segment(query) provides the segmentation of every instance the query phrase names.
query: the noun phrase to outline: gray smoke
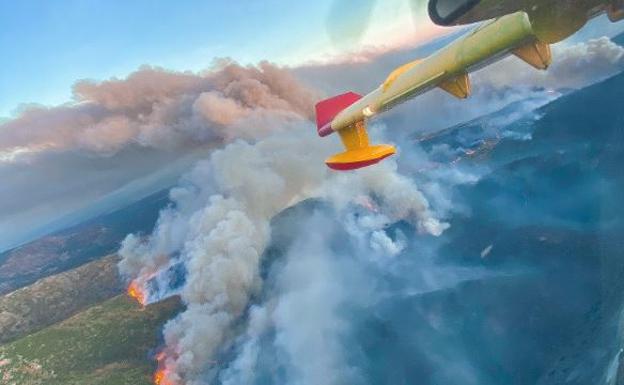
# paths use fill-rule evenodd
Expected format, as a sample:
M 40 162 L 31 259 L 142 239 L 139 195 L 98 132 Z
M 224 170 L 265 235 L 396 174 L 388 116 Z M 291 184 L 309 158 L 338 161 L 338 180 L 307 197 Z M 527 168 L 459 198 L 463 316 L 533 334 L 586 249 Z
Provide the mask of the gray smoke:
M 252 138 L 258 138 L 264 133 L 260 130 L 230 133 L 228 127 L 239 125 L 249 128 L 256 119 L 260 122 L 274 118 L 297 120 L 313 116 L 311 107 L 318 96 L 298 82 L 288 71 L 265 62 L 255 67 L 243 67 L 233 62 L 218 61 L 212 69 L 201 74 L 173 72 L 158 68 L 144 67 L 131 74 L 125 79 L 114 79 L 102 82 L 80 81 L 73 86 L 73 103 L 51 108 L 37 106 L 27 107 L 14 119 L 0 125 L 0 154 L 17 149 L 34 153 L 55 150 L 83 150 L 100 155 L 112 155 L 126 146 L 134 144 L 145 147 L 168 148 L 195 146 L 208 142 L 236 138 L 243 134 Z
M 239 138 L 254 140 L 270 134 L 270 130 L 286 130 L 312 117 L 314 101 L 319 98 L 313 90 L 304 86 L 287 70 L 268 63 L 261 63 L 256 67 L 244 67 L 230 61 L 220 60 L 204 73 L 183 73 L 145 66 L 124 79 L 113 79 L 101 82 L 79 81 L 74 85 L 74 101 L 57 107 L 27 106 L 13 119 L 0 123 L 0 176 L 5 182 L 0 190 L 0 228 L 2 232 L 0 248 L 18 240 L 17 229 L 34 228 L 70 212 L 81 208 L 129 183 L 153 174 L 167 174 L 167 183 L 179 176 L 179 169 L 188 167 L 212 148 Z

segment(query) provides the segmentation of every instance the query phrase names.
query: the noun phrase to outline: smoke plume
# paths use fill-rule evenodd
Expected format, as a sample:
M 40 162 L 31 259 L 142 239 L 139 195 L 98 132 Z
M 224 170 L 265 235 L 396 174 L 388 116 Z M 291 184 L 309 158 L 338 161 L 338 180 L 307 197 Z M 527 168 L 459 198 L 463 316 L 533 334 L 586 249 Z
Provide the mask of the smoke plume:
M 302 125 L 288 132 L 272 135 L 253 144 L 237 141 L 213 153 L 209 159 L 198 164 L 171 193 L 172 206 L 162 213 L 154 233 L 145 241 L 134 235 L 128 236 L 120 252 L 123 257 L 119 269 L 128 277 L 149 277 L 168 267 L 168 256 L 175 254 L 186 264 L 188 275 L 181 294 L 189 309 L 167 324 L 165 331 L 168 375 L 173 382 L 199 383 L 221 345 L 233 337 L 232 325 L 242 314 L 248 303 L 249 297 L 261 287 L 258 271 L 261 256 L 269 240 L 271 218 L 285 208 L 309 197 L 323 197 L 340 208 L 364 198 L 374 200 L 383 214 L 382 219 L 363 221 L 372 242 L 383 244 L 381 233 L 387 224 L 402 220 L 411 222 L 423 233 L 439 235 L 447 226 L 432 215 L 426 200 L 412 181 L 398 174 L 394 163 L 387 162 L 375 168 L 347 175 L 336 175 L 327 171 L 323 161 L 328 152 L 326 143 L 318 140 L 310 123 Z M 169 293 L 158 293 L 152 297 L 157 299 Z
M 155 185 L 168 186 L 179 177 L 181 168 L 185 170 L 199 158 L 204 157 L 207 149 L 241 138 L 252 141 L 270 134 L 270 130 L 285 130 L 311 118 L 313 102 L 319 98 L 316 92 L 304 86 L 288 70 L 264 62 L 254 67 L 244 67 L 227 60 L 220 60 L 204 73 L 183 73 L 145 66 L 124 79 L 113 79 L 101 82 L 79 81 L 74 86 L 74 101 L 57 107 L 27 106 L 13 119 L 0 124 L 0 178 L 6 182 L 0 192 L 0 211 L 6 215 L 0 218 L 0 249 L 20 240 L 16 229 L 35 228 L 72 211 L 78 210 L 104 195 L 151 174 L 164 174 L 168 180 Z
M 356 173 L 336 174 L 327 172 L 322 160 L 337 148 L 327 148 L 327 141 L 319 141 L 314 134 L 314 128 L 304 120 L 310 117 L 304 103 L 286 108 L 283 102 L 290 97 L 270 98 L 255 81 L 241 83 L 226 93 L 204 93 L 193 102 L 192 113 L 222 130 L 211 131 L 225 142 L 234 140 L 197 165 L 171 192 L 172 205 L 162 213 L 155 231 L 147 239 L 133 234 L 127 237 L 120 252 L 123 258 L 119 269 L 129 278 L 151 277 L 169 269 L 171 256 L 184 263 L 188 272 L 187 280 L 180 292 L 188 308 L 165 326 L 164 370 L 168 379 L 174 383 L 195 384 L 209 383 L 219 375 L 217 359 L 237 337 L 236 324 L 248 308 L 250 297 L 259 293 L 263 284 L 259 274 L 260 259 L 270 239 L 270 220 L 282 210 L 308 198 L 319 197 L 329 201 L 338 212 L 353 212 L 355 206 L 367 208 L 361 215 L 345 215 L 341 217 L 349 238 L 367 252 L 373 264 L 382 265 L 385 259 L 399 254 L 407 247 L 406 235 L 399 230 L 390 235 L 387 227 L 401 220 L 411 223 L 420 233 L 438 236 L 449 226 L 434 214 L 427 200 L 413 180 L 398 173 L 396 165 L 392 160 Z M 247 342 L 231 367 L 237 374 L 221 373 L 223 383 L 241 381 L 259 348 L 257 340 L 269 322 L 279 330 L 280 319 L 284 321 L 284 327 L 290 327 L 291 305 L 302 299 L 282 298 L 268 307 L 253 307 L 249 314 L 249 325 L 245 333 Z M 566 49 L 559 69 L 555 67 L 552 75 L 543 75 L 553 82 L 573 66 L 580 50 L 589 50 L 601 58 L 608 52 L 616 66 L 618 59 L 608 41 L 599 40 Z M 340 351 L 327 351 L 326 361 L 301 360 L 311 365 L 300 367 L 301 371 L 333 370 L 331 366 L 340 361 Z M 287 339 L 279 339 L 282 349 L 298 359 L 302 348 L 292 336 Z M 328 383 L 339 383 L 347 378 L 357 383 L 357 374 L 347 370 L 338 377 L 327 377 Z M 457 183 L 475 182 L 473 178 L 445 175 L 448 180 L 457 179 Z M 296 271 L 313 271 L 304 266 L 294 266 L 286 276 L 298 276 Z M 262 108 L 250 109 L 247 99 L 262 100 Z M 292 290 L 291 284 L 305 285 L 305 278 L 281 283 Z M 449 202 L 439 202 L 440 212 L 447 213 L 451 210 Z M 151 295 L 153 301 L 171 294 L 165 290 Z M 494 75 L 487 83 L 494 91 L 498 88 Z M 316 287 L 311 293 L 329 292 L 333 289 Z M 439 184 L 429 184 L 434 193 L 441 188 Z M 327 252 L 317 248 L 309 253 L 316 255 Z M 598 71 L 603 75 L 611 70 L 611 65 Z M 340 306 L 340 297 L 336 297 L 335 307 Z M 530 84 L 539 85 L 538 80 L 531 80 Z M 322 243 L 328 239 L 322 236 L 318 242 Z M 330 309 L 327 322 L 332 323 Z M 483 93 L 477 99 L 483 103 Z
M 553 46 L 553 65 L 546 71 L 539 71 L 532 68 L 525 63 L 514 57 L 492 66 L 480 72 L 480 80 L 488 82 L 497 87 L 513 86 L 518 87 L 540 87 L 558 89 L 571 88 L 578 89 L 602 80 L 624 70 L 624 48 L 616 44 L 606 36 L 570 45 L 564 43 Z
M 131 74 L 127 78 L 96 82 L 83 80 L 76 83 L 73 90 L 74 103 L 52 108 L 33 106 L 24 108 L 16 118 L 0 126 L 0 152 L 7 153 L 16 149 L 33 152 L 56 150 L 84 150 L 100 155 L 111 155 L 131 144 L 147 147 L 164 148 L 175 148 L 179 146 L 195 146 L 212 141 L 221 141 L 240 137 L 259 138 L 263 133 L 262 129 L 231 133 L 225 129 L 243 122 L 263 121 L 275 117 L 295 120 L 311 117 L 313 102 L 318 96 L 297 82 L 288 71 L 265 62 L 255 67 L 243 67 L 230 61 L 218 61 L 213 69 L 199 74 L 174 72 L 146 66 Z M 252 124 L 240 124 L 249 129 Z

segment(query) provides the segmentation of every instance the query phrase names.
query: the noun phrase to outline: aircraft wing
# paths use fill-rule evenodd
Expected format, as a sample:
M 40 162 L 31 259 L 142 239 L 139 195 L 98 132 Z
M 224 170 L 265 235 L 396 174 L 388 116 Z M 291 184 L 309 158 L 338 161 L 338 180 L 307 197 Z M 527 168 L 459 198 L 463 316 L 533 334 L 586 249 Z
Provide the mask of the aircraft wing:
M 466 98 L 471 94 L 470 72 L 512 53 L 538 69 L 546 69 L 551 63 L 551 53 L 549 45 L 542 43 L 536 38 L 527 14 L 523 12 L 518 12 L 483 24 L 466 35 L 426 58 L 408 63 L 394 70 L 378 88 L 363 97 L 354 93 L 347 93 L 319 102 L 316 107 L 318 132 L 320 136 L 327 136 L 334 132 L 338 132 L 346 148 L 345 152 L 335 155 L 326 161 L 329 167 L 341 170 L 348 170 L 367 166 L 395 153 L 394 147 L 388 145 L 370 146 L 366 129 L 366 121 L 378 114 L 408 99 L 434 88 L 438 87 L 458 98 Z

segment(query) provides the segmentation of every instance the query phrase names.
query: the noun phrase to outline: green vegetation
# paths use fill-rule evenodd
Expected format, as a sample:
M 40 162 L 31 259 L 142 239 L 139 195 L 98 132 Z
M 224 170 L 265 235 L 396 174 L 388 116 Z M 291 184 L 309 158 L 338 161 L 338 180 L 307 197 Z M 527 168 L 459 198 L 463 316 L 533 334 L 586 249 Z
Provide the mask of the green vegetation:
M 111 255 L 59 274 L 44 278 L 31 285 L 0 297 L 0 344 L 9 342 L 64 320 L 73 315 L 96 304 L 120 294 L 123 290 L 118 275 L 116 265 L 119 257 Z
M 151 350 L 158 346 L 160 331 L 164 322 L 174 316 L 182 307 L 177 297 L 141 309 L 134 301 L 123 295 L 118 296 L 86 310 L 60 323 L 0 347 L 0 383 L 10 385 L 61 385 L 95 384 L 100 385 L 138 385 L 151 383 L 151 374 L 154 369 L 148 357 Z

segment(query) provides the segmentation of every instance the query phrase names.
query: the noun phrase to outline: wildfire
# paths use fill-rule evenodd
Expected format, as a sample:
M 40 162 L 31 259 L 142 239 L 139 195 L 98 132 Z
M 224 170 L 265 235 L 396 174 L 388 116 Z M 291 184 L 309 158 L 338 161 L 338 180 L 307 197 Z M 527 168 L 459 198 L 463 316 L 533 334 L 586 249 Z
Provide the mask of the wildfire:
M 157 371 L 153 374 L 153 380 L 154 384 L 159 385 L 176 385 L 176 383 L 170 378 L 169 373 L 165 365 L 166 355 L 164 351 L 162 351 L 156 355 L 156 359 L 158 363 L 158 367 Z
M 127 294 L 132 298 L 134 299 L 142 305 L 145 306 L 147 302 L 147 298 L 146 294 L 144 290 L 139 283 L 136 280 L 131 282 L 127 290 Z
M 154 383 L 154 384 L 159 385 L 170 385 L 171 383 L 167 380 L 166 375 L 166 370 L 164 369 L 160 369 L 155 372 L 153 377 Z

